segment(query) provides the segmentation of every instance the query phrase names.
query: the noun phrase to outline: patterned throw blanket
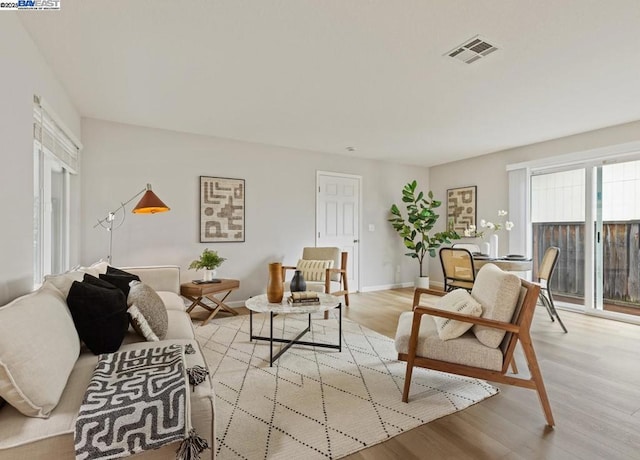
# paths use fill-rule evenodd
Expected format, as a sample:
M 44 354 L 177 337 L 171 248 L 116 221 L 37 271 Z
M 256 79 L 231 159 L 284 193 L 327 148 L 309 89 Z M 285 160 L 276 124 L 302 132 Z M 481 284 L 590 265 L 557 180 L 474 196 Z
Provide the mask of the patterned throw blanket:
M 169 346 L 106 354 L 101 355 L 87 390 L 76 422 L 75 433 L 76 459 L 82 460 L 122 458 L 145 450 L 156 449 L 173 442 L 182 441 L 176 455 L 179 460 L 198 459 L 201 452 L 209 447 L 206 441 L 196 435 L 190 424 L 190 400 L 187 384 L 187 378 L 193 385 L 203 381 L 206 370 L 198 366 L 193 369 L 185 369 L 185 347 L 178 345 Z

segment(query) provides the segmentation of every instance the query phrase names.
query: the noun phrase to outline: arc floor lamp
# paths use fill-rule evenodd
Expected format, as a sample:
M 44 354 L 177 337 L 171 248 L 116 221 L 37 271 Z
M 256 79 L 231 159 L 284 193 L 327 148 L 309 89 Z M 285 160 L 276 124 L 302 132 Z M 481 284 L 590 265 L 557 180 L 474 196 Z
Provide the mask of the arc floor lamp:
M 169 211 L 170 209 L 152 190 L 151 184 L 147 184 L 147 186 L 125 202 L 121 203 L 119 207 L 112 211 L 104 218 L 99 220 L 94 226 L 94 228 L 100 226 L 109 232 L 109 248 L 108 263 L 112 263 L 113 231 L 123 225 L 126 216 L 125 209 L 126 205 L 144 193 L 137 205 L 132 209 L 132 213 L 137 214 L 154 214 Z M 116 214 L 122 210 L 122 220 L 116 224 Z

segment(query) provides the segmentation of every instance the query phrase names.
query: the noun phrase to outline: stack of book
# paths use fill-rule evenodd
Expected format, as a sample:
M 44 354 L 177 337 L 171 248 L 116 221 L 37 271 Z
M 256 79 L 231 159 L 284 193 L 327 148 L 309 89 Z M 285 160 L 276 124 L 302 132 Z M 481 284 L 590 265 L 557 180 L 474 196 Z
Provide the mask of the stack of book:
M 320 305 L 320 301 L 317 292 L 309 291 L 303 291 L 301 292 L 293 292 L 288 298 L 288 303 L 294 306 Z

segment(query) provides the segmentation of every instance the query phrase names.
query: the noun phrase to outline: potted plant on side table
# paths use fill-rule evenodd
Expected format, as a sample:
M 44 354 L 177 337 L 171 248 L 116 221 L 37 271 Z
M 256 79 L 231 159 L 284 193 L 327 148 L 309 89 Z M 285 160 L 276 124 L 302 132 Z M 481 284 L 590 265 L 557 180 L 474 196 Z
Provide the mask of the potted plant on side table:
M 440 216 L 433 210 L 441 206 L 441 201 L 435 200 L 431 191 L 426 195 L 421 191 L 416 194 L 417 180 L 404 185 L 402 192 L 402 200 L 406 208 L 406 219 L 397 205 L 393 204 L 390 210 L 392 216 L 388 220 L 403 239 L 405 247 L 411 251 L 404 255 L 417 259 L 419 266 L 419 275 L 416 279 L 415 286 L 429 288 L 429 278 L 423 272 L 423 262 L 427 253 L 434 258 L 437 250 L 442 244 L 449 244 L 451 239 L 459 239 L 460 237 L 455 231 L 449 230 L 430 234 Z
M 217 251 L 212 251 L 208 249 L 204 249 L 199 259 L 192 261 L 188 269 L 203 270 L 203 281 L 209 281 L 213 280 L 216 274 L 216 270 L 226 259 L 218 255 Z

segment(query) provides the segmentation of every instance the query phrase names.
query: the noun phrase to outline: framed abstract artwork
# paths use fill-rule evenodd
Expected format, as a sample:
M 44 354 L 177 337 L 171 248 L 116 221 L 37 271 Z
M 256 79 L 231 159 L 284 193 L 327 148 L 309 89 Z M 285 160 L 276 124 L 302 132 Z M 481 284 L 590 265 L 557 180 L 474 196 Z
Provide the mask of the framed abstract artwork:
M 245 179 L 240 179 L 200 176 L 200 243 L 230 242 L 245 242 Z
M 455 230 L 458 234 L 463 235 L 466 230 L 472 225 L 477 227 L 476 218 L 476 208 L 477 186 L 460 187 L 447 190 L 447 228 L 450 230 Z

